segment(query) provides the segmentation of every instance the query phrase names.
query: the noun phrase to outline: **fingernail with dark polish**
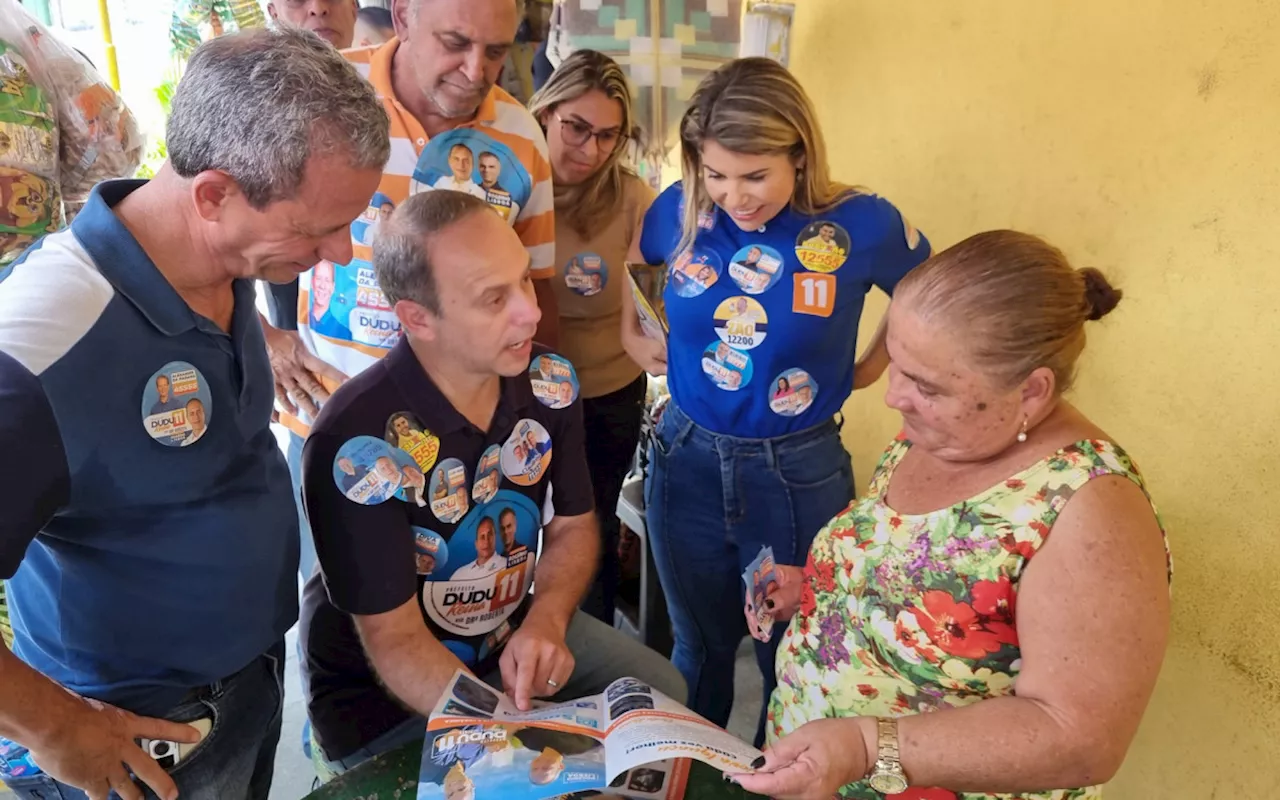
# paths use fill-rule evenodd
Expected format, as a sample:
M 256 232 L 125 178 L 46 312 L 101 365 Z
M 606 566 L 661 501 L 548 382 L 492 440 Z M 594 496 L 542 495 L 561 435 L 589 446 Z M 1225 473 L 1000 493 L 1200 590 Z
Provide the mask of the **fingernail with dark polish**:
M 764 766 L 766 762 L 766 758 L 763 755 L 751 762 L 751 767 L 754 769 L 758 769 Z

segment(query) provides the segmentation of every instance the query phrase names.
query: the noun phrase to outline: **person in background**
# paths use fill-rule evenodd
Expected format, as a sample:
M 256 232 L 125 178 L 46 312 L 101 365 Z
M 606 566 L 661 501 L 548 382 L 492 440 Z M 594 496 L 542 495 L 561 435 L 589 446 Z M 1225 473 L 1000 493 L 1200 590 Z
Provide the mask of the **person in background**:
M 338 49 L 346 49 L 352 47 L 358 12 L 357 0 L 269 0 L 266 7 L 272 22 L 278 25 L 289 25 L 315 33 Z
M 829 172 L 826 147 L 808 96 L 787 69 L 767 58 L 731 61 L 702 80 L 680 124 L 683 180 L 665 191 L 648 211 L 630 260 L 650 264 L 699 263 L 701 278 L 664 292 L 670 345 L 645 337 L 632 304 L 623 304 L 622 344 L 637 363 L 652 374 L 668 374 L 671 399 L 655 428 L 646 489 L 647 529 L 675 630 L 673 659 L 689 683 L 692 709 L 720 726 L 726 724 L 732 704 L 735 652 L 747 629 L 741 573 L 767 545 L 779 564 L 799 564 L 817 531 L 854 496 L 852 468 L 835 420 L 850 392 L 872 384 L 887 366 L 882 323 L 862 357 L 856 357 L 857 333 L 865 295 L 873 285 L 890 294 L 902 276 L 928 256 L 929 244 L 884 197 L 834 181 Z M 836 227 L 855 247 L 841 259 L 813 259 L 799 247 L 811 225 L 820 221 Z M 793 383 L 803 374 L 816 389 L 808 406 L 771 407 L 772 392 L 781 376 Z M 767 698 L 773 687 L 773 662 L 783 625 L 764 632 L 755 648 Z M 727 320 L 744 299 L 761 307 L 756 319 Z M 756 740 L 763 740 L 765 718 L 762 710 Z
M 621 487 L 637 446 L 647 384 L 646 375 L 626 353 L 620 335 L 623 305 L 631 303 L 625 262 L 654 194 L 631 170 L 624 159 L 625 143 L 633 121 L 631 92 L 620 66 L 602 53 L 582 49 L 568 58 L 531 102 L 530 109 L 546 132 L 556 191 L 556 278 L 554 282 L 560 314 L 560 351 L 574 365 L 580 384 L 589 463 L 602 536 L 602 558 L 597 580 L 583 608 L 612 626 L 619 578 L 618 542 L 620 525 L 616 512 Z M 590 275 L 582 267 L 591 259 Z
M 1114 439 L 1064 399 L 1086 341 L 1085 324 L 1109 314 L 1122 296 L 1097 269 L 1074 270 L 1059 250 L 1033 236 L 1009 230 L 975 235 L 937 255 L 900 282 L 888 313 L 889 386 L 884 402 L 902 416 L 902 433 L 886 449 L 866 494 L 832 519 L 813 542 L 805 568 L 779 566 L 780 584 L 767 603 L 782 618 L 791 618 L 778 652 L 776 689 L 769 704 L 769 746 L 761 774 L 736 776 L 747 790 L 778 798 L 880 798 L 883 793 L 940 800 L 1096 800 L 1122 763 L 1154 688 L 1169 636 L 1171 562 L 1161 525 L 1138 467 Z
M 445 166 L 456 137 L 463 136 L 479 150 L 499 150 L 516 155 L 503 179 L 527 185 L 529 201 L 509 222 L 525 244 L 533 264 L 534 284 L 544 313 L 537 340 L 554 345 L 557 319 L 551 277 L 554 273 L 554 211 L 550 171 L 543 134 L 532 115 L 494 84 L 518 26 L 515 0 L 408 0 L 394 4 L 392 14 L 398 37 L 379 48 L 352 49 L 344 53 L 381 96 L 392 123 L 393 155 L 377 191 L 396 205 L 408 198 L 412 177 L 422 157 L 437 167 Z M 301 455 L 304 438 L 329 393 L 348 378 L 380 360 L 398 340 L 400 328 L 376 285 L 369 264 L 373 245 L 360 241 L 346 262 L 331 264 L 338 293 L 347 295 L 353 307 L 341 316 L 346 325 L 321 330 L 312 326 L 313 271 L 300 277 L 296 331 L 275 327 L 263 319 L 274 373 L 281 421 L 291 431 L 287 454 L 297 492 L 301 492 Z M 310 562 L 311 536 L 305 536 L 304 561 Z
M 379 46 L 395 37 L 395 32 L 390 11 L 384 8 L 371 6 L 367 6 L 359 9 L 356 21 L 352 47 L 360 47 Z
M 350 254 L 349 223 L 365 208 L 389 153 L 386 115 L 373 91 L 333 49 L 307 33 L 259 29 L 214 39 L 197 49 L 177 90 L 167 128 L 169 158 L 151 181 L 108 181 L 97 186 L 69 229 L 48 235 L 0 276 L 0 387 L 26 424 L 1 428 L 0 453 L 24 453 L 21 478 L 0 483 L 0 578 L 8 579 L 15 636 L 13 654 L 0 648 L 0 736 L 25 748 L 43 773 L 3 779 L 21 798 L 143 796 L 135 778 L 160 796 L 199 800 L 268 797 L 281 724 L 285 633 L 297 621 L 298 528 L 287 469 L 270 429 L 272 377 L 255 305 L 254 279 L 288 280 L 319 258 L 343 260 Z M 185 376 L 171 391 L 203 397 L 205 435 L 183 447 L 169 428 L 152 428 L 145 414 L 158 371 Z M 197 744 L 170 775 L 138 746 L 138 738 Z M 226 114 L 226 97 L 235 96 L 238 117 Z

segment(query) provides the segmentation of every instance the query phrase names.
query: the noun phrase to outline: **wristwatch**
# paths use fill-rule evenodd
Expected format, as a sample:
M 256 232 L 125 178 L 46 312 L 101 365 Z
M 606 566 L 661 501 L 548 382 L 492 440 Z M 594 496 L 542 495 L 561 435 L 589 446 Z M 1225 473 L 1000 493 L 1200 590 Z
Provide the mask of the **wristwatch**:
M 878 739 L 877 750 L 877 759 L 868 780 L 869 785 L 876 791 L 886 795 L 904 792 L 909 786 L 907 779 L 901 765 L 900 758 L 898 734 L 898 724 L 896 719 L 877 718 Z

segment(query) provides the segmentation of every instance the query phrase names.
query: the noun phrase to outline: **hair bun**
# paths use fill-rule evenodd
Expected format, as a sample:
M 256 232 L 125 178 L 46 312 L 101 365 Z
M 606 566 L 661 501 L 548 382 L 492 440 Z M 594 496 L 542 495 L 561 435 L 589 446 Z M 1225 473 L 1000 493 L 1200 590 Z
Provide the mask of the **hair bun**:
M 1098 320 L 1110 313 L 1118 305 L 1124 294 L 1122 290 L 1114 287 L 1100 270 L 1093 268 L 1085 268 L 1080 270 L 1084 281 L 1085 293 L 1085 305 L 1087 319 L 1093 321 Z

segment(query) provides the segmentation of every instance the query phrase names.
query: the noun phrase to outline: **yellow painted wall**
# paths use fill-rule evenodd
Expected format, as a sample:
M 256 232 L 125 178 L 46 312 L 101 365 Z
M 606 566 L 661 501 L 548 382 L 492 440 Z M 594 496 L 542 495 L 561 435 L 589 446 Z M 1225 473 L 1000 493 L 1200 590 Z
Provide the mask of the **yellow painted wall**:
M 1260 800 L 1280 791 L 1280 185 L 1280 4 L 1273 0 L 1074 0 L 912 0 L 798 0 L 791 66 L 816 100 L 837 176 L 873 188 L 894 200 L 940 249 L 978 230 L 1008 227 L 1034 232 L 1061 246 L 1077 264 L 1103 267 L 1128 293 L 1115 315 L 1094 327 L 1074 400 L 1140 460 L 1170 530 L 1176 568 L 1174 638 L 1156 695 L 1126 766 L 1108 793 L 1111 800 Z M 882 405 L 883 383 L 850 401 L 845 429 L 860 481 L 868 479 L 875 458 L 896 429 L 897 418 Z

